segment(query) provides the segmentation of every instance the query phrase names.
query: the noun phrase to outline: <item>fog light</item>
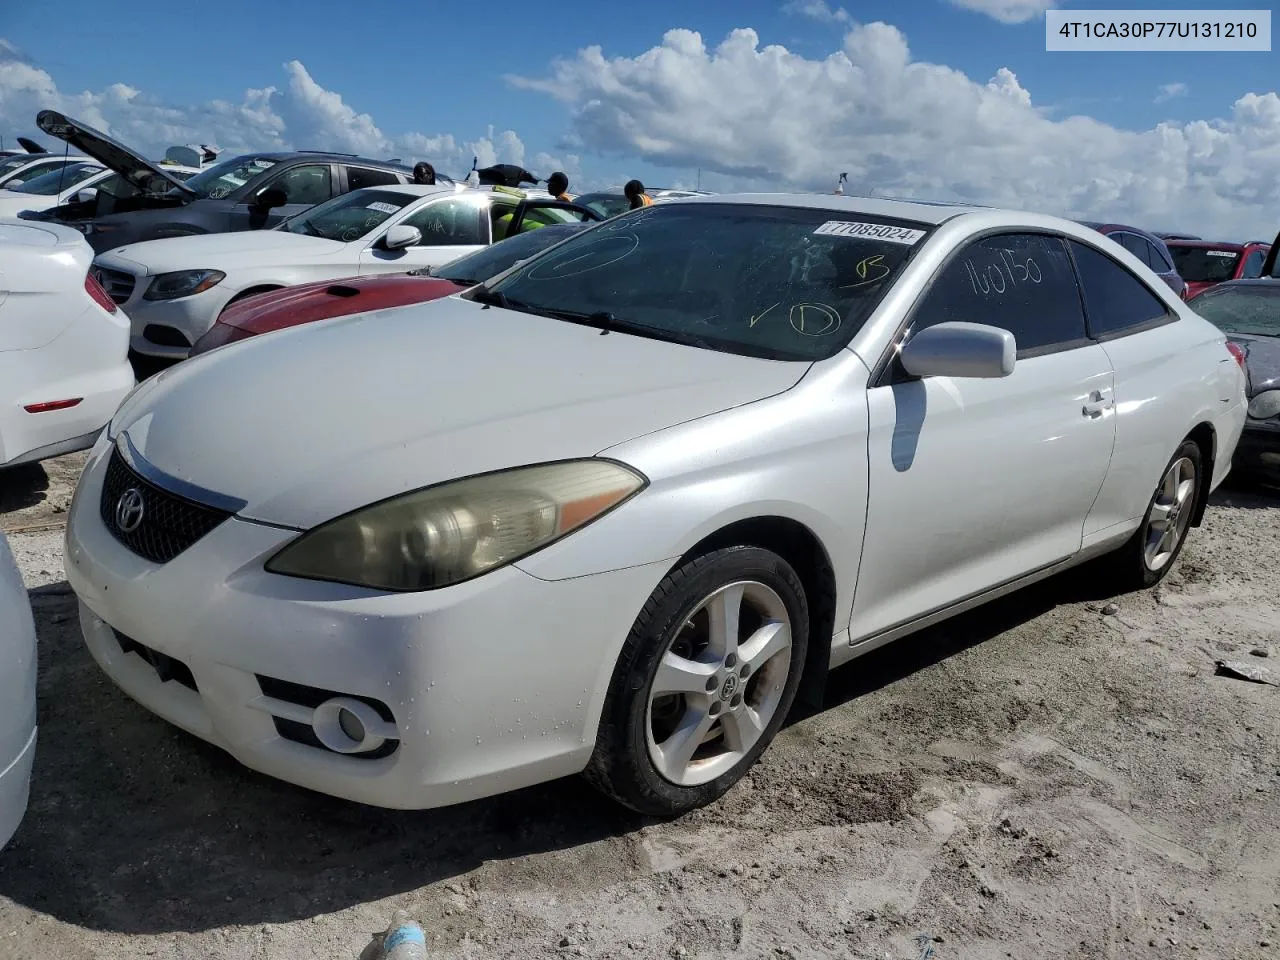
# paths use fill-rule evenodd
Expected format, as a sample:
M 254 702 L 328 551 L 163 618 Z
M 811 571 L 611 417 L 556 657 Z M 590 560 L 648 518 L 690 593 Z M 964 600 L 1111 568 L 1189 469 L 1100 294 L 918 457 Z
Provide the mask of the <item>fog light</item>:
M 386 738 L 378 732 L 385 730 L 389 726 L 370 705 L 350 697 L 335 697 L 322 703 L 314 710 L 312 726 L 318 740 L 327 748 L 336 752 L 350 754 L 371 752 L 382 746 Z

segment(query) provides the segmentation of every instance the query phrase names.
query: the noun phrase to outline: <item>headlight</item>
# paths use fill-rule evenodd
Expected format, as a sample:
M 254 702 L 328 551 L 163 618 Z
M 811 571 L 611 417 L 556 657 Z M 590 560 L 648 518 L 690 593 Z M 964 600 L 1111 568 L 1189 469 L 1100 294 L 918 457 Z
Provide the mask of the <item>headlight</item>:
M 196 294 L 211 288 L 225 278 L 225 273 L 214 270 L 189 270 L 160 274 L 153 279 L 146 291 L 143 298 L 150 301 L 175 299 Z
M 578 460 L 485 474 L 424 489 L 366 507 L 315 528 L 288 544 L 268 561 L 265 569 L 274 573 L 319 580 L 334 581 L 388 591 L 422 591 L 455 584 L 520 559 L 610 511 L 642 489 L 647 482 L 643 476 L 619 464 L 602 460 Z
M 1253 419 L 1263 420 L 1272 418 L 1280 415 L 1280 389 L 1263 392 L 1254 397 L 1250 402 L 1247 409 L 1248 416 Z

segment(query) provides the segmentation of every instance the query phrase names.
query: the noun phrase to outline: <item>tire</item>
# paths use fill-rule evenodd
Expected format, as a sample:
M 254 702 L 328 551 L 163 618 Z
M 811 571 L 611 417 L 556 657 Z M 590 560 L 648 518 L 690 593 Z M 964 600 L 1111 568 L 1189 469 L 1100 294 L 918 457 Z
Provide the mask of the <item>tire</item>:
M 806 659 L 810 615 L 803 584 L 783 558 L 761 548 L 739 546 L 721 549 L 681 564 L 664 578 L 644 605 L 623 646 L 604 705 L 595 749 L 584 775 L 593 785 L 622 804 L 644 815 L 673 817 L 716 801 L 743 776 L 776 735 L 794 702 Z M 729 622 L 728 610 L 740 611 L 733 644 L 727 641 L 731 631 L 714 629 Z
M 1195 441 L 1187 440 L 1181 444 L 1164 469 L 1149 503 L 1141 525 L 1131 538 L 1111 557 L 1113 572 L 1123 589 L 1147 589 L 1160 582 L 1173 566 L 1182 551 L 1204 480 L 1202 453 Z M 1179 505 L 1169 521 L 1165 519 L 1171 499 Z M 1167 543 L 1170 524 L 1173 531 L 1173 543 Z M 1167 531 L 1164 539 L 1158 538 L 1161 531 Z M 1178 480 L 1170 480 L 1179 469 Z M 1174 490 L 1181 491 L 1180 496 L 1173 496 Z M 1160 545 L 1158 549 L 1153 546 L 1158 541 Z

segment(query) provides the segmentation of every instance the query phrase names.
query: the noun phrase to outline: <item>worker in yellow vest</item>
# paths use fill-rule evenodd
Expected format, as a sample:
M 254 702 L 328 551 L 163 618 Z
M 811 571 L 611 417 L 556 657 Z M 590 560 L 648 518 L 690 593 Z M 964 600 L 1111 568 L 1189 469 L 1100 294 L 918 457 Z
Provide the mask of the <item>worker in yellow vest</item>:
M 568 192 L 569 181 L 565 173 L 557 171 L 550 176 L 547 181 L 547 189 L 553 198 L 559 201 L 570 202 L 574 199 Z
M 630 203 L 630 210 L 653 205 L 653 201 L 645 192 L 644 185 L 637 179 L 633 179 L 624 185 L 624 195 Z

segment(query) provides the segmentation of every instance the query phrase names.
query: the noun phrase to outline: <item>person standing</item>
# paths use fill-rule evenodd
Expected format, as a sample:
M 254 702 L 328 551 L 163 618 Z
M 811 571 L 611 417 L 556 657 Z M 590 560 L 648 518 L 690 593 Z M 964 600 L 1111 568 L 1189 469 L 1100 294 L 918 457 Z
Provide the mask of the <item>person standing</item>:
M 641 181 L 634 179 L 624 185 L 624 195 L 630 203 L 630 210 L 653 205 L 653 201 L 647 194 Z
M 564 202 L 571 202 L 573 198 L 568 192 L 569 181 L 566 174 L 560 171 L 556 171 L 547 179 L 547 187 L 548 191 L 554 199 Z

